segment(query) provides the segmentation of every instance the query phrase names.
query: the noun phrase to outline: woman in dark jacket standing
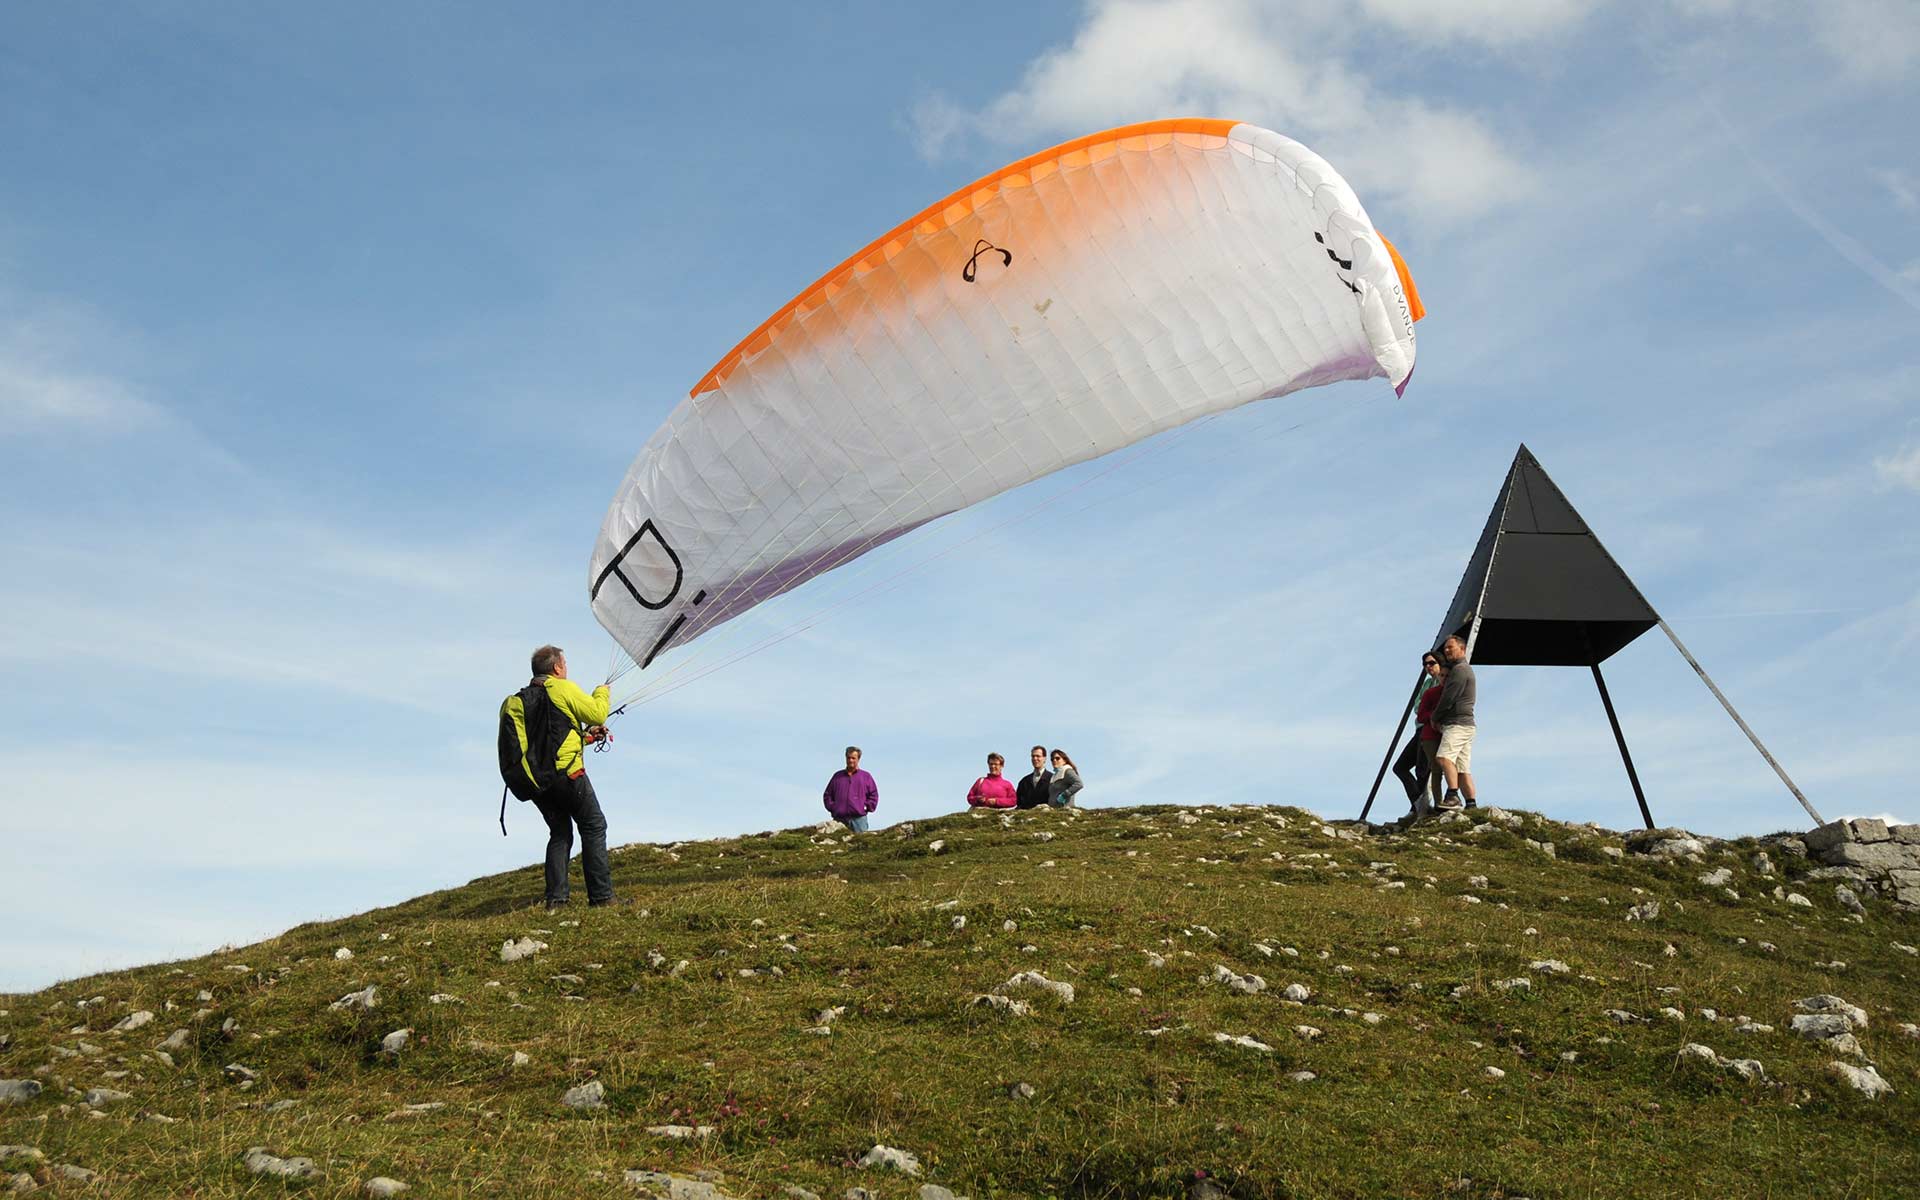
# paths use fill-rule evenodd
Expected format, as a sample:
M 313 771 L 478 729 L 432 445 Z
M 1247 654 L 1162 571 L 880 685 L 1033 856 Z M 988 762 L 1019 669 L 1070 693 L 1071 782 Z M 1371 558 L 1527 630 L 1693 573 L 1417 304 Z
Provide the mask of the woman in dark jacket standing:
M 1076 767 L 1064 750 L 1056 748 L 1051 752 L 1052 776 L 1048 783 L 1050 805 L 1054 807 L 1068 807 L 1074 805 L 1074 797 L 1084 786 Z

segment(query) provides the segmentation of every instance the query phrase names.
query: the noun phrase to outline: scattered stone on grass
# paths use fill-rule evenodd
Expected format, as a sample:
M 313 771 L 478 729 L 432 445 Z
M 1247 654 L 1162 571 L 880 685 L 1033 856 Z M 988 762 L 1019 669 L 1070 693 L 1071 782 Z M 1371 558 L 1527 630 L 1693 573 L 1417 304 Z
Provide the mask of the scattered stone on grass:
M 857 1164 L 864 1168 L 881 1168 L 890 1169 L 911 1176 L 918 1176 L 922 1169 L 917 1157 L 909 1152 L 876 1143 Z
M 122 1034 L 136 1030 L 152 1022 L 155 1018 L 155 1014 L 150 1011 L 142 1010 L 131 1013 L 112 1026 L 108 1032 L 116 1034 Z
M 1273 1053 L 1273 1047 L 1245 1035 L 1233 1035 L 1223 1032 L 1216 1032 L 1213 1036 L 1213 1040 L 1217 1043 L 1234 1045 L 1264 1053 Z M 1165 1032 L 1161 1030 L 1152 1032 Z
M 369 1197 L 384 1198 L 396 1196 L 410 1189 L 408 1185 L 391 1177 L 377 1176 L 366 1181 L 362 1189 L 363 1193 Z
M 1679 1052 L 1682 1059 L 1697 1061 L 1707 1066 L 1734 1074 L 1747 1081 L 1764 1081 L 1766 1077 L 1764 1066 L 1756 1059 L 1729 1059 L 1720 1055 L 1710 1047 L 1699 1043 L 1687 1043 Z
M 85 1091 L 82 1102 L 89 1108 L 99 1109 L 134 1098 L 128 1093 L 107 1088 L 94 1088 Z
M 393 1055 L 398 1055 L 407 1047 L 414 1030 L 410 1027 L 393 1030 L 382 1038 L 380 1049 L 382 1054 Z
M 1893 1088 L 1872 1066 L 1858 1067 L 1839 1061 L 1831 1061 L 1828 1070 L 1871 1101 L 1893 1093 Z
M 673 1140 L 703 1140 L 709 1138 L 717 1130 L 712 1126 L 694 1126 L 669 1124 L 645 1127 L 645 1132 L 653 1136 Z
M 1282 998 L 1287 1001 L 1300 1004 L 1306 1003 L 1311 997 L 1311 990 L 1304 985 L 1296 982 L 1288 985 L 1281 993 Z
M 0 1104 L 16 1104 L 29 1102 L 42 1092 L 43 1086 L 38 1080 L 0 1080 Z
M 309 1158 L 303 1157 L 284 1158 L 273 1154 L 265 1147 L 256 1146 L 246 1150 L 242 1156 L 244 1164 L 251 1173 L 291 1179 L 309 1179 L 321 1177 L 322 1173 Z
M 517 940 L 510 939 L 503 942 L 499 952 L 499 960 L 503 963 L 510 963 L 529 958 L 549 948 L 546 943 L 538 941 L 531 937 L 523 937 Z
M 364 1010 L 372 1009 L 378 1006 L 377 985 L 370 984 L 359 991 L 349 993 L 329 1005 L 330 1010 L 340 1011 L 357 1009 Z
M 1804 1013 L 1823 1014 L 1837 1014 L 1845 1018 L 1851 1027 L 1863 1029 L 1868 1027 L 1868 1016 L 1864 1010 L 1833 994 L 1819 994 L 1796 1000 L 1795 1006 Z
M 1267 989 L 1267 984 L 1263 977 L 1253 974 L 1242 975 L 1221 964 L 1216 964 L 1211 975 L 1211 980 L 1224 984 L 1233 990 L 1246 994 L 1256 994 Z
M 1010 1087 L 1009 1092 L 1010 1098 L 1017 1100 L 1031 1100 L 1035 1094 L 1035 1090 L 1030 1083 L 1018 1082 Z
M 731 1200 L 729 1194 L 721 1191 L 709 1180 L 684 1177 L 651 1170 L 629 1169 L 624 1172 L 624 1182 L 641 1196 L 656 1197 L 660 1200 Z
M 1004 983 L 993 989 L 996 994 L 1004 995 L 1010 991 L 1022 988 L 1036 988 L 1054 995 L 1067 1005 L 1074 1002 L 1075 992 L 1073 984 L 1052 980 L 1037 971 L 1024 971 L 1014 975 Z
M 1011 1016 L 1025 1017 L 1033 1015 L 1032 1006 L 1025 1001 L 1014 999 L 999 993 L 989 993 L 974 996 L 971 1002 L 974 1006 L 985 1006 Z M 831 1036 L 831 1028 L 820 1026 L 808 1032 L 824 1032 Z
M 605 1108 L 605 1087 L 598 1079 L 568 1089 L 560 1099 L 564 1106 L 578 1110 L 596 1110 Z

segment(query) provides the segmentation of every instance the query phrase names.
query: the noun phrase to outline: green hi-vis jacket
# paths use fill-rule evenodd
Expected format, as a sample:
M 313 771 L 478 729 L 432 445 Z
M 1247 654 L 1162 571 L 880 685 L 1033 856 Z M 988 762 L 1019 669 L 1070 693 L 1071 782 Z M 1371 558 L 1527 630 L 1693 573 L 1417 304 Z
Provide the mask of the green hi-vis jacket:
M 610 713 L 610 689 L 606 684 L 595 688 L 590 695 L 573 681 L 546 675 L 536 681 L 544 684 L 549 700 L 559 712 L 566 714 L 572 727 L 560 745 L 556 755 L 555 767 L 560 776 L 567 776 L 583 768 L 580 729 L 606 723 Z M 529 745 L 522 703 L 517 692 L 506 700 L 502 710 L 512 719 L 522 747 Z

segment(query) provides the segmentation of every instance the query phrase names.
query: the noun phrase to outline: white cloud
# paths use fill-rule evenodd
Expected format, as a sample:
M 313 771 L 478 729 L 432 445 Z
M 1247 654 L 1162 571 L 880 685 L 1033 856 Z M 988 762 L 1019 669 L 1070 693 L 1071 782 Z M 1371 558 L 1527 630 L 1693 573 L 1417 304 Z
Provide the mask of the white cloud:
M 1920 491 L 1920 443 L 1911 443 L 1887 455 L 1876 457 L 1873 464 L 1879 477 L 1884 483 L 1913 490 Z
M 1562 35 L 1578 28 L 1603 0 L 1532 0 L 1517 4 L 1509 0 L 1361 0 L 1361 7 L 1368 16 L 1413 37 L 1432 40 L 1464 40 L 1495 46 L 1506 46 Z
M 1406 194 L 1429 216 L 1445 221 L 1478 215 L 1529 191 L 1533 174 L 1481 119 L 1463 111 L 1379 86 L 1363 69 L 1341 59 L 1350 33 L 1344 21 L 1317 7 L 1288 12 L 1242 0 L 1100 0 L 1068 45 L 1039 55 L 1016 87 L 973 112 L 935 96 L 916 109 L 915 125 L 930 153 L 937 155 L 964 135 L 1017 144 L 1172 114 L 1223 116 L 1264 124 L 1307 142 L 1328 156 L 1364 195 Z

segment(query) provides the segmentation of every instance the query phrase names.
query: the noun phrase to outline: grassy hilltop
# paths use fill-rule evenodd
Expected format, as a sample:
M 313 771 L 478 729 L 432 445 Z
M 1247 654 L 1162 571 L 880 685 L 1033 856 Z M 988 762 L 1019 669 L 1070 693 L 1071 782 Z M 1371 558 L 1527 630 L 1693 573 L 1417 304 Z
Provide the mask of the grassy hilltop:
M 1700 862 L 1622 854 L 1619 835 L 1518 814 L 1472 815 L 1402 833 L 1360 834 L 1292 808 L 1154 809 L 956 815 L 853 837 L 807 829 L 614 852 L 615 883 L 634 907 L 542 913 L 538 866 L 209 957 L 78 980 L 0 1003 L 0 1079 L 40 1083 L 41 1093 L 0 1107 L 0 1189 L 11 1174 L 56 1196 L 362 1196 L 375 1176 L 403 1181 L 410 1196 L 731 1196 L 910 1197 L 930 1183 L 964 1196 L 1505 1197 L 1876 1197 L 1920 1194 L 1920 1042 L 1899 1025 L 1920 1020 L 1920 919 L 1872 904 L 1864 921 L 1848 918 L 1829 884 L 1794 881 L 1808 864 L 1773 847 L 1774 876 L 1755 871 L 1753 843 L 1710 844 Z M 1857 1055 L 1790 1031 L 1797 1000 L 1828 992 L 1865 1011 Z M 1894 1094 L 1869 1101 L 1828 1066 L 1874 1062 Z M 916 1155 L 921 1175 L 858 1165 L 878 1143 Z M 254 1172 L 295 1156 L 312 1159 L 311 1179 Z M 1042 985 L 1000 988 L 1022 971 L 1072 986 L 1072 1001 Z M 562 1094 L 595 1083 L 604 1108 L 568 1108 Z M 547 948 L 504 963 L 501 943 L 528 937 Z

